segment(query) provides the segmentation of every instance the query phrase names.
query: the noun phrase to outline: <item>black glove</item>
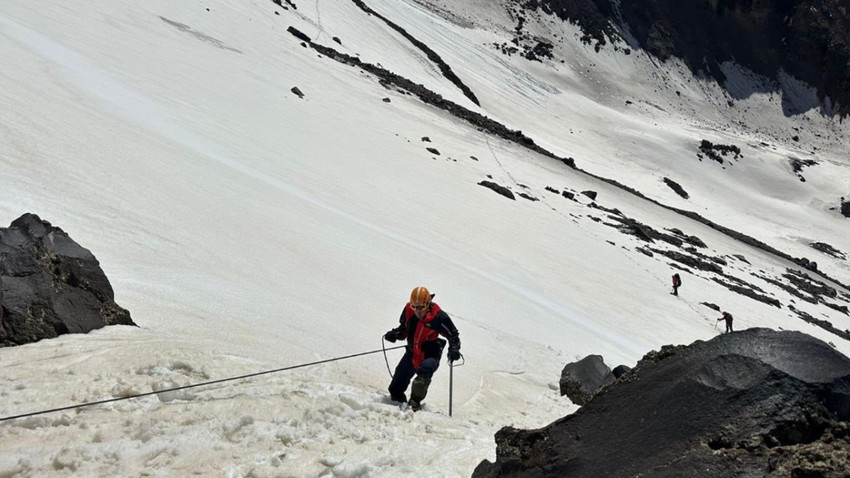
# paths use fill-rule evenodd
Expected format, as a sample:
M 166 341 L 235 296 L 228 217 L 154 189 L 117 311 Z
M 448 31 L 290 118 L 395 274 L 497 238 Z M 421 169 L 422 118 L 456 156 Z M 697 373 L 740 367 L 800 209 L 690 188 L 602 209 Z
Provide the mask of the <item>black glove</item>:
M 392 343 L 396 342 L 399 338 L 399 332 L 397 329 L 393 329 L 389 331 L 384 335 L 384 339 Z
M 456 361 L 460 359 L 460 341 L 458 337 L 454 335 L 450 340 L 447 357 L 450 362 Z

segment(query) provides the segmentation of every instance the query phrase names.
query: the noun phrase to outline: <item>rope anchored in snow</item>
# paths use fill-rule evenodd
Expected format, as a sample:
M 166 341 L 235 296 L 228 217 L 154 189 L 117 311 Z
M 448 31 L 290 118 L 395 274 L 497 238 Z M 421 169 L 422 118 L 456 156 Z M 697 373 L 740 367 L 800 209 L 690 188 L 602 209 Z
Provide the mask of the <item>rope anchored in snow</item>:
M 403 346 L 397 346 L 386 349 L 375 350 L 307 363 L 233 377 L 215 380 L 155 391 L 131 395 L 109 399 L 56 408 L 11 416 L 4 417 L 0 417 L 0 422 L 41 415 L 54 412 L 64 411 L 136 398 L 211 385 L 221 383 L 255 377 L 262 375 L 280 372 L 352 358 L 372 354 L 383 352 L 405 347 Z

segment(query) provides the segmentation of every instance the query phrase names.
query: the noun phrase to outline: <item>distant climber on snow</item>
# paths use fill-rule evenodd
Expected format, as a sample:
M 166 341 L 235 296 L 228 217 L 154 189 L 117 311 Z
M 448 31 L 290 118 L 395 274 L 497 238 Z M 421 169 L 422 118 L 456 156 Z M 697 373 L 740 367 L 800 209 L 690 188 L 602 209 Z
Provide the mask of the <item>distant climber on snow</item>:
M 672 277 L 673 292 L 671 293 L 674 295 L 678 295 L 678 289 L 681 285 L 682 284 L 681 279 L 678 273 L 674 273 Z
M 383 338 L 388 341 L 407 340 L 405 352 L 397 366 L 388 389 L 393 401 L 407 402 L 405 392 L 412 378 L 416 375 L 411 388 L 409 406 L 415 411 L 419 410 L 426 395 L 433 375 L 438 367 L 446 341 L 438 336 L 447 337 L 449 346 L 447 355 L 449 362 L 460 360 L 460 344 L 459 333 L 447 313 L 441 310 L 440 306 L 432 301 L 433 295 L 424 287 L 416 287 L 411 291 L 410 300 L 404 307 L 399 320 L 400 325 L 386 333 Z
M 733 331 L 733 317 L 729 312 L 725 311 L 722 312 L 722 317 L 717 319 L 718 322 L 722 320 L 725 320 L 726 328 L 725 332 L 729 333 Z

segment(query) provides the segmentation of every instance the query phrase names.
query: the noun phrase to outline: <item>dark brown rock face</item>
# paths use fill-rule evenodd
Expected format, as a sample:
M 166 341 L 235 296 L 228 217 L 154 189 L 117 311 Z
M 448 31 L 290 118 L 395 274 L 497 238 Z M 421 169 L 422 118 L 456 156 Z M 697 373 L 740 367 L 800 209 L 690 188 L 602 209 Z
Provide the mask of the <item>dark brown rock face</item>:
M 92 253 L 75 242 L 62 230 L 32 214 L 26 214 L 12 222 L 9 228 L 0 228 L 0 346 L 20 345 L 68 333 L 85 333 L 111 324 L 134 325 L 128 311 L 114 303 L 114 294 L 109 282 Z
M 663 60 L 672 57 L 681 58 L 694 72 L 705 71 L 723 85 L 726 77 L 719 67 L 722 62 L 733 61 L 769 78 L 775 78 L 780 69 L 816 88 L 820 101 L 830 96 L 832 105 L 839 104 L 838 113 L 843 116 L 850 113 L 850 9 L 844 0 L 620 0 L 618 9 L 613 8 L 612 0 L 521 0 L 526 8 L 538 8 L 578 24 L 589 37 L 602 45 L 606 34 L 611 38 L 621 39 L 613 24 L 629 31 L 644 50 Z M 797 114 L 796 105 L 784 102 L 786 114 Z M 733 95 L 744 95 L 748 92 L 736 91 Z
M 684 346 L 665 347 L 644 357 L 636 367 L 599 392 L 577 412 L 536 431 L 505 428 L 496 433 L 497 462 L 483 461 L 476 469 L 472 477 L 672 477 L 698 476 L 795 477 L 848 477 L 850 459 L 850 359 L 813 337 L 797 332 L 778 332 L 766 329 L 751 329 Z

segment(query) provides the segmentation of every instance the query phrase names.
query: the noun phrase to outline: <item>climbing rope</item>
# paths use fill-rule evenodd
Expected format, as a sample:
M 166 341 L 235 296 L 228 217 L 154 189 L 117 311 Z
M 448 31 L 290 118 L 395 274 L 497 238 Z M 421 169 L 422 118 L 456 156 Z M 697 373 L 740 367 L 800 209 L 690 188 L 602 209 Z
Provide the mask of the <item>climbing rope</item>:
M 384 337 L 382 335 L 382 342 L 381 340 L 383 353 L 385 360 L 386 366 L 391 379 L 393 378 L 393 376 L 388 360 L 386 352 L 385 341 Z M 400 346 L 398 347 L 394 347 L 397 348 L 403 347 L 405 346 Z
M 343 356 L 307 363 L 233 377 L 220 379 L 161 390 L 137 394 L 68 406 L 56 408 L 0 418 L 0 422 L 17 419 L 41 415 L 54 412 L 71 410 L 86 407 L 142 397 L 164 393 L 194 388 L 221 383 L 255 377 L 262 375 L 280 372 L 352 358 L 382 352 L 386 353 L 386 350 L 392 350 L 404 347 L 403 345 L 394 347 Z

